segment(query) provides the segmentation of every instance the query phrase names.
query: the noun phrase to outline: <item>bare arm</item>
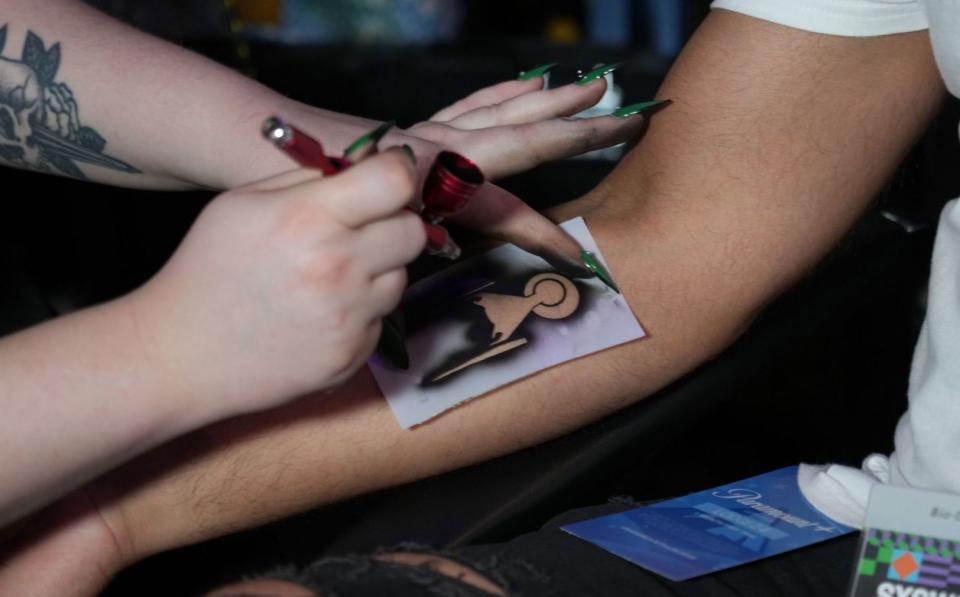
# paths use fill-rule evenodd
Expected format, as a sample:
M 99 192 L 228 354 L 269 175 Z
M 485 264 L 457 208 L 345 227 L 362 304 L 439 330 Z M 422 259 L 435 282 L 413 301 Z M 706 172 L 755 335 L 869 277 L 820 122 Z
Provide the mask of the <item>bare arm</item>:
M 212 419 L 213 412 L 172 392 L 141 339 L 130 302 L 127 298 L 65 317 L 0 340 L 0 377 L 3 381 L 0 402 L 6 415 L 0 423 L 0 451 L 4 456 L 0 476 L 0 528 L 133 456 Z
M 0 163 L 116 184 L 151 187 L 230 186 L 293 169 L 294 163 L 260 139 L 259 121 L 277 111 L 338 149 L 372 126 L 368 121 L 299 105 L 217 64 L 118 23 L 78 1 L 52 0 L 41 5 L 24 0 L 0 0 L 0 47 Z M 191 400 L 186 407 L 171 398 L 174 378 L 157 360 L 169 361 L 169 354 L 145 358 L 141 332 L 130 324 L 128 300 L 120 300 L 0 340 L 0 404 L 10 415 L 0 427 L 0 440 L 10 464 L 0 469 L 0 526 L 51 499 L 169 437 L 222 417 L 255 410 L 251 408 L 190 408 L 205 400 Z M 587 144 L 612 142 L 641 126 L 642 118 L 604 118 L 576 121 L 558 117 L 591 105 L 605 90 L 602 78 L 588 85 L 541 91 L 542 80 L 510 81 L 479 92 L 391 140 L 412 142 L 425 159 L 442 146 L 463 147 L 493 175 L 528 166 L 556 151 L 568 152 Z M 575 259 L 580 249 L 547 220 L 493 185 L 485 185 L 478 199 L 486 198 L 486 222 L 477 223 L 492 233 L 528 239 L 545 254 L 559 256 L 560 245 Z M 163 322 L 172 335 L 213 338 L 228 309 L 180 327 Z M 183 270 L 203 268 L 205 259 L 234 256 L 253 246 L 249 237 L 240 240 L 219 255 L 209 247 L 195 252 Z M 317 383 L 292 390 L 269 384 L 259 392 L 263 407 L 324 387 Z M 278 264 L 258 263 L 252 255 L 241 275 L 242 292 L 255 296 L 257 274 L 274 273 Z M 195 383 L 192 391 L 224 406 L 235 383 L 232 374 L 203 390 Z M 204 283 L 229 268 L 207 262 L 212 270 L 169 293 L 184 297 L 203 290 Z M 287 375 L 259 355 L 246 372 Z M 204 227 L 210 237 L 224 237 L 235 218 L 221 218 L 222 231 Z M 379 181 L 354 181 L 353 195 L 359 200 L 367 187 Z M 284 229 L 280 243 L 295 242 L 296 230 Z M 141 320 L 163 321 L 161 305 Z M 249 317 L 236 318 L 234 330 L 250 324 Z M 382 233 L 378 242 L 395 247 Z M 294 338 L 274 328 L 276 335 Z M 195 307 L 212 301 L 196 300 Z M 344 345 L 344 356 L 354 352 Z
M 269 115 L 280 114 L 321 139 L 329 151 L 336 154 L 379 123 L 298 103 L 204 57 L 129 27 L 77 0 L 49 0 L 41 4 L 28 0 L 0 0 L 0 43 L 0 163 L 127 186 L 154 188 L 230 188 L 293 169 L 294 164 L 260 139 L 260 125 Z M 596 103 L 606 88 L 602 77 L 591 84 L 541 92 L 542 77 L 510 81 L 483 90 L 438 112 L 432 120 L 389 134 L 385 145 L 410 143 L 418 154 L 429 156 L 444 147 L 459 151 L 479 163 L 492 179 L 532 167 L 540 162 L 620 142 L 637 129 L 643 118 L 562 119 Z M 325 84 L 311 72 L 301 76 Z
M 78 1 L 60 0 L 39 3 L 28 0 L 2 0 L 1 5 L 6 32 L 0 65 L 0 110 L 8 114 L 0 119 L 15 123 L 0 134 L 1 163 L 126 186 L 153 188 L 227 187 L 251 180 L 249 171 L 265 176 L 291 167 L 281 156 L 258 150 L 256 118 L 272 111 L 301 111 L 305 108 L 218 64 L 122 24 Z M 346 142 L 349 129 L 327 132 Z M 362 121 L 343 123 L 358 131 L 367 125 Z M 106 144 L 98 148 L 90 139 L 96 135 Z
M 367 160 L 339 176 L 325 180 L 319 172 L 299 170 L 222 194 L 204 210 L 173 257 L 148 283 L 121 298 L 0 339 L 0 407 L 6 415 L 0 420 L 0 527 L 171 438 L 222 419 L 275 407 L 300 395 L 340 385 L 364 365 L 380 334 L 380 319 L 396 307 L 406 283 L 405 266 L 423 250 L 423 221 L 405 209 L 416 183 L 413 161 L 397 147 Z M 380 249 L 385 242 L 393 249 L 388 255 Z
M 547 440 L 633 403 L 708 360 L 733 341 L 764 305 L 820 260 L 860 214 L 928 122 L 943 94 L 925 33 L 858 39 L 816 35 L 717 10 L 698 31 L 663 84 L 660 94 L 676 102 L 658 116 L 644 139 L 594 193 L 555 212 L 557 219 L 584 214 L 626 295 L 650 334 L 649 338 L 546 371 L 476 400 L 412 432 L 400 429 L 366 371 L 331 400 L 307 399 L 268 414 L 235 420 L 197 433 L 130 465 L 113 478 L 116 500 L 104 506 L 128 559 L 267 521 L 326 502 L 441 472 Z
M 124 25 L 76 0 L 0 0 L 0 164 L 117 185 L 159 189 L 232 188 L 294 169 L 294 163 L 260 138 L 260 125 L 266 117 L 277 113 L 321 140 L 329 152 L 336 154 L 379 123 L 298 103 L 212 61 Z M 544 91 L 542 77 L 525 80 L 510 80 L 480 91 L 438 112 L 432 120 L 389 132 L 381 146 L 409 144 L 420 157 L 421 176 L 428 169 L 436 152 L 451 148 L 477 162 L 491 181 L 527 169 L 539 163 L 622 142 L 642 126 L 643 116 L 564 119 L 596 103 L 606 90 L 603 77 L 584 85 L 571 85 Z M 482 233 L 511 240 L 560 264 L 577 268 L 579 247 L 558 228 L 510 194 L 492 185 L 484 185 L 474 202 L 480 213 L 457 216 Z M 302 75 L 324 85 L 322 78 L 305 71 Z

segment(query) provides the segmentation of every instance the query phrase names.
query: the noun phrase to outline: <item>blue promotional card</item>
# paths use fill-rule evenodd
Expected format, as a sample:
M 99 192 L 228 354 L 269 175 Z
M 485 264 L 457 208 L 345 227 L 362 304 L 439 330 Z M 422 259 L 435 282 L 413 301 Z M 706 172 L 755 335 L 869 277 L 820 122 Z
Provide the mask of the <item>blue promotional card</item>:
M 823 515 L 803 497 L 797 483 L 798 466 L 791 466 L 747 479 L 660 503 L 565 526 L 563 530 L 657 574 L 678 581 L 715 572 L 841 536 L 854 530 Z

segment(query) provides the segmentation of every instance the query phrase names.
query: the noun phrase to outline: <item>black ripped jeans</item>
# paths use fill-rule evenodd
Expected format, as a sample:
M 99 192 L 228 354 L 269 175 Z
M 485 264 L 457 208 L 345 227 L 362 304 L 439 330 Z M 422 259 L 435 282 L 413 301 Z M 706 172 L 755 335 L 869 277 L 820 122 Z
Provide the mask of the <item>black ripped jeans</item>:
M 421 552 L 442 556 L 473 569 L 502 588 L 504 593 L 513 597 L 547 596 L 726 597 L 844 597 L 852 573 L 859 534 L 855 534 L 715 574 L 683 582 L 664 579 L 560 530 L 562 525 L 629 509 L 631 504 L 612 503 L 607 505 L 570 511 L 551 520 L 540 530 L 501 544 L 470 546 L 449 551 L 436 551 L 413 545 L 402 545 L 383 552 Z M 321 559 L 300 570 L 285 570 L 268 576 L 299 582 L 326 597 L 388 596 L 393 597 L 481 597 L 489 593 L 428 568 L 378 561 L 368 556 Z

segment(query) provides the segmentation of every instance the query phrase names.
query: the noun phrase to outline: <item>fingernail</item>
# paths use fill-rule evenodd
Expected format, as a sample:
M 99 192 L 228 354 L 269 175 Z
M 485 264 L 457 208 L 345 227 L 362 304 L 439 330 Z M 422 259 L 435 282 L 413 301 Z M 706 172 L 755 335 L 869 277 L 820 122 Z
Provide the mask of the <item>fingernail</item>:
M 605 284 L 620 295 L 620 289 L 617 287 L 608 271 L 595 255 L 589 251 L 583 250 L 580 256 L 585 266 L 589 269 Z
M 518 80 L 524 81 L 545 75 L 548 73 L 560 63 L 554 62 L 539 66 L 529 70 L 520 72 L 518 78 Z
M 382 319 L 382 329 L 376 352 L 380 356 L 392 366 L 406 371 L 409 367 L 409 356 L 406 349 L 404 335 L 398 326 L 389 318 Z
M 672 103 L 672 100 L 652 100 L 633 104 L 619 108 L 610 115 L 623 118 L 629 117 L 644 112 L 661 105 Z
M 452 260 L 458 259 L 461 254 L 461 249 L 452 238 L 446 228 L 442 226 L 424 221 L 424 225 L 427 236 L 427 245 L 426 250 L 427 254 Z
M 560 273 L 575 278 L 589 278 L 595 276 L 594 271 L 585 266 L 581 261 L 562 255 L 544 255 L 543 258 L 555 269 Z
M 417 162 L 416 154 L 415 153 L 411 146 L 407 144 L 403 144 L 401 147 L 406 153 L 413 163 L 415 165 Z
M 578 85 L 582 86 L 605 76 L 620 67 L 623 63 L 619 63 L 602 65 L 582 75 L 576 83 Z
M 380 125 L 371 131 L 361 136 L 348 146 L 344 152 L 345 157 L 361 149 L 370 143 L 376 143 L 396 124 L 393 120 Z

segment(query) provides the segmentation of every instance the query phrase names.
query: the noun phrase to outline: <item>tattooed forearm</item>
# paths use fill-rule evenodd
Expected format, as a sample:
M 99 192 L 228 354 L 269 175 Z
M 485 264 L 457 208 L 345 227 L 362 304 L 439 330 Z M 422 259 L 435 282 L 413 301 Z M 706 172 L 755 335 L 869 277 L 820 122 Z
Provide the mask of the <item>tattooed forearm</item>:
M 79 179 L 88 179 L 77 162 L 129 173 L 140 173 L 137 169 L 105 153 L 106 141 L 94 129 L 81 124 L 78 106 L 71 89 L 65 84 L 55 80 L 60 63 L 61 49 L 59 42 L 47 49 L 42 39 L 31 31 L 27 34 L 20 60 L 2 57 L 8 28 L 5 24 L 0 30 L 0 163 L 41 171 L 59 173 Z

